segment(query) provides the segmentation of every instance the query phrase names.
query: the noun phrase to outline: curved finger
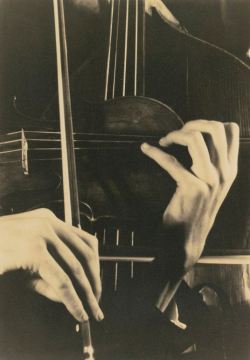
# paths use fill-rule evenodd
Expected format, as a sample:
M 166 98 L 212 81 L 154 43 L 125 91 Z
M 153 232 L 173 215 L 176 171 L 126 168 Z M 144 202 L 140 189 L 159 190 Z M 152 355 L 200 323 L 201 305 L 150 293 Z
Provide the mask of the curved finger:
M 80 238 L 74 231 L 75 228 L 67 226 L 62 220 L 57 219 L 54 222 L 54 229 L 59 239 L 60 239 L 65 243 L 74 248 L 84 260 L 86 266 L 86 270 L 90 279 L 94 292 L 99 301 L 101 293 L 100 265 L 99 263 L 98 248 L 95 251 L 86 243 L 85 238 Z M 94 237 L 87 233 L 89 239 Z M 95 239 L 96 243 L 98 241 Z
M 64 260 L 67 265 L 83 290 L 90 309 L 94 317 L 98 320 L 102 320 L 104 316 L 98 304 L 96 297 L 93 292 L 90 283 L 82 266 L 79 261 L 72 252 L 60 239 L 55 236 L 53 239 L 53 244 L 61 258 Z M 97 267 L 97 262 L 93 258 L 89 260 L 89 267 L 92 271 L 92 276 L 95 280 L 94 283 L 101 280 L 100 279 Z
M 88 320 L 88 316 L 76 292 L 70 279 L 67 275 L 51 256 L 50 256 L 49 252 L 41 264 L 39 269 L 39 273 L 40 277 L 46 281 L 53 289 L 62 303 L 65 305 L 68 310 L 77 321 L 83 322 Z
M 184 125 L 184 129 L 189 130 L 194 130 L 199 131 L 204 134 L 208 134 L 210 140 L 208 145 L 210 156 L 212 162 L 216 167 L 219 173 L 222 180 L 227 179 L 229 170 L 228 165 L 228 147 L 225 129 L 224 124 L 218 121 L 208 120 L 196 120 L 188 122 Z
M 187 179 L 191 179 L 193 175 L 182 166 L 176 159 L 176 158 L 170 155 L 165 153 L 161 150 L 157 148 L 146 143 L 142 144 L 141 149 L 145 155 L 146 155 L 152 159 L 157 163 L 165 170 L 166 170 L 173 179 L 178 183 L 185 181 Z
M 193 163 L 192 168 L 191 168 L 195 175 L 202 180 L 212 185 L 216 179 L 216 173 L 214 167 L 211 162 L 210 155 L 203 137 L 200 132 L 196 131 L 192 131 L 178 130 L 170 133 L 164 137 L 159 141 L 160 145 L 165 147 L 174 144 L 182 145 L 187 147 Z

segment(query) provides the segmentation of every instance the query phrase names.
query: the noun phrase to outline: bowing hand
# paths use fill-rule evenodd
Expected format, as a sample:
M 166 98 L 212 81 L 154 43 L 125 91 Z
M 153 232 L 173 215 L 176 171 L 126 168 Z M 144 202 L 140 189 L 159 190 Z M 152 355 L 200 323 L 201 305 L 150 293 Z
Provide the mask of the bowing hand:
M 99 321 L 103 319 L 103 314 L 98 304 L 101 293 L 101 287 L 98 250 L 98 242 L 95 237 L 80 229 L 66 224 L 60 220 L 48 209 L 38 209 L 29 212 L 0 217 L 0 275 L 9 271 L 21 269 L 28 271 L 31 275 L 31 287 L 37 292 L 51 300 L 63 303 L 74 318 L 78 321 L 82 322 L 88 320 L 88 315 L 80 297 L 76 289 L 76 284 L 84 294 L 89 310 L 95 319 Z

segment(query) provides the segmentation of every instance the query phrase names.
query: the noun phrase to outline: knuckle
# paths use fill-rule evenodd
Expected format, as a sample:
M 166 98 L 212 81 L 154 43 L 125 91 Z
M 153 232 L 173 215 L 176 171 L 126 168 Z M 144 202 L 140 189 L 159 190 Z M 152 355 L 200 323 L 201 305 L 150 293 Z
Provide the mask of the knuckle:
M 46 215 L 47 217 L 56 216 L 54 214 L 50 209 L 46 208 L 41 208 L 40 210 L 42 214 Z
M 224 132 L 224 124 L 218 121 L 212 120 L 211 122 L 210 120 L 211 130 L 215 133 L 219 133 Z
M 196 190 L 196 193 L 204 198 L 210 197 L 208 196 L 210 195 L 209 186 L 205 183 L 200 181 L 198 182 L 197 182 L 195 186 Z
M 226 124 L 228 125 L 228 126 L 237 131 L 239 131 L 239 129 L 240 129 L 238 124 L 235 122 L 230 122 Z
M 70 279 L 66 276 L 64 277 L 62 277 L 59 282 L 58 287 L 61 292 L 66 293 L 70 291 L 70 288 L 72 284 Z
M 212 189 L 217 189 L 220 183 L 220 178 L 218 174 L 213 174 L 209 177 L 208 182 L 208 184 L 211 190 Z
M 189 145 L 194 145 L 194 144 L 196 145 L 200 143 L 202 141 L 203 137 L 201 133 L 197 131 L 193 131 L 191 135 L 191 144 Z
M 83 269 L 80 263 L 81 262 L 76 261 L 74 265 L 73 266 L 73 272 L 76 277 L 78 277 L 82 276 L 83 272 Z
M 32 242 L 34 250 L 35 248 L 36 250 L 41 252 L 44 253 L 45 248 L 46 250 L 46 245 L 44 239 L 42 237 L 38 237 L 40 238 L 37 238 L 37 240 Z
M 96 237 L 93 243 L 93 247 L 94 253 L 97 258 L 99 258 L 99 242 L 97 238 Z
M 97 282 L 99 283 L 96 285 L 96 294 L 99 299 L 102 293 L 102 287 L 101 282 Z
M 240 128 L 238 124 L 234 122 L 230 122 L 232 123 L 229 123 L 230 129 L 231 127 L 231 131 L 234 135 L 235 133 L 235 136 L 239 136 L 240 130 Z
M 95 247 L 98 247 L 99 242 L 98 241 L 97 237 L 93 235 L 91 235 L 90 242 L 91 240 L 91 244 Z
M 38 237 L 28 245 L 30 253 L 37 257 L 38 255 L 40 259 L 41 258 L 45 257 L 46 253 L 46 244 L 43 238 L 42 237 Z
M 44 238 L 44 241 L 47 242 L 54 240 L 55 234 L 53 227 L 50 222 L 46 219 L 42 219 L 40 225 L 42 229 L 42 233 Z
M 94 251 L 90 248 L 89 249 L 85 251 L 83 255 L 85 259 L 88 263 L 92 262 L 96 260 L 96 256 Z
M 183 129 L 189 129 L 193 127 L 193 125 L 196 125 L 197 121 L 200 121 L 198 120 L 190 120 L 188 121 L 184 124 Z
M 173 165 L 177 165 L 178 164 L 178 160 L 172 155 L 168 154 L 166 154 L 168 161 L 170 161 Z

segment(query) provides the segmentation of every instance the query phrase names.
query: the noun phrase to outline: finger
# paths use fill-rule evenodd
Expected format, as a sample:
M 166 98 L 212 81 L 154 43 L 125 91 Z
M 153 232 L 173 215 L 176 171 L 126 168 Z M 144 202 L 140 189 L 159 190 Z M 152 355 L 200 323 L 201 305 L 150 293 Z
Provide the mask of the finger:
M 238 124 L 232 122 L 230 123 L 226 123 L 224 124 L 227 138 L 228 148 L 228 156 L 229 162 L 233 165 L 237 167 L 238 162 L 239 146 L 239 128 Z
M 39 272 L 40 277 L 48 283 L 53 289 L 62 303 L 65 305 L 68 310 L 77 321 L 83 322 L 88 320 L 88 316 L 74 288 L 70 279 L 67 275 L 50 255 L 49 252 L 44 260 L 40 265 Z
M 45 281 L 41 279 L 35 279 L 30 282 L 30 287 L 36 292 L 52 301 L 57 302 L 61 302 L 59 297 L 58 296 L 55 292 L 53 288 Z
M 157 148 L 146 143 L 144 143 L 141 147 L 142 152 L 146 155 L 152 159 L 157 163 L 165 170 L 166 170 L 173 179 L 178 183 L 185 181 L 186 179 L 190 179 L 192 178 L 192 174 L 185 169 L 176 159 L 176 158 L 170 155 L 165 153 L 161 150 Z
M 186 130 L 195 130 L 205 134 L 209 134 L 211 142 L 208 146 L 209 146 L 210 157 L 212 162 L 216 167 L 222 179 L 223 180 L 227 178 L 229 169 L 228 166 L 228 148 L 226 135 L 225 128 L 223 123 L 217 121 L 199 120 L 194 120 L 196 121 L 191 121 L 185 124 L 183 128 Z
M 47 219 L 52 226 L 58 237 L 68 244 L 74 247 L 81 255 L 85 261 L 87 267 L 88 275 L 90 279 L 93 289 L 97 299 L 99 300 L 101 295 L 101 289 L 100 268 L 98 252 L 98 242 L 96 238 L 92 235 L 82 230 L 66 224 L 62 221 L 56 217 L 52 211 L 46 208 L 41 208 L 16 215 L 20 218 L 37 218 Z M 77 233 L 81 234 L 81 239 L 76 233 L 76 228 L 78 230 Z M 50 240 L 51 236 L 47 239 Z
M 94 317 L 98 320 L 102 320 L 104 316 L 99 306 L 96 298 L 93 292 L 89 281 L 80 262 L 66 245 L 56 236 L 51 240 L 56 249 L 58 253 L 65 262 L 69 268 L 83 290 L 87 301 L 91 311 Z M 93 261 L 93 259 L 88 260 L 93 264 L 89 264 L 92 271 L 92 277 L 98 279 L 99 279 L 99 275 L 96 270 L 96 265 L 97 261 Z
M 81 239 L 75 232 L 76 228 L 70 227 L 60 220 L 56 218 L 53 222 L 55 231 L 58 237 L 64 242 L 75 249 L 75 250 L 79 252 L 80 256 L 84 259 L 86 266 L 86 270 L 90 279 L 94 292 L 99 301 L 101 294 L 101 289 L 100 268 L 98 252 L 98 246 L 91 245 L 97 249 L 94 252 L 91 247 L 88 246 L 88 242 L 92 241 L 97 243 L 97 239 L 91 235 L 85 232 L 81 231 L 82 237 Z M 86 242 L 86 238 L 88 239 Z
M 186 131 L 182 130 L 174 131 L 170 133 L 164 137 L 159 141 L 160 145 L 165 147 L 174 144 L 182 145 L 187 147 L 193 163 L 192 170 L 197 177 L 206 182 L 212 185 L 216 179 L 216 173 L 214 167 L 211 162 L 209 153 L 205 142 L 203 137 L 200 132 L 196 131 Z

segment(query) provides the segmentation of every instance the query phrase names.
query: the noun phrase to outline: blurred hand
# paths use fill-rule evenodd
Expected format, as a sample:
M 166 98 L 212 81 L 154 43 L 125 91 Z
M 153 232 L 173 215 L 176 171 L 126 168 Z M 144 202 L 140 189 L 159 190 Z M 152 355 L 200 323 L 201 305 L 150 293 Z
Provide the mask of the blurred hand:
M 222 123 L 215 121 L 197 120 L 186 123 L 181 130 L 173 131 L 161 139 L 159 143 L 161 147 L 166 148 L 172 144 L 179 144 L 187 147 L 193 163 L 191 171 L 188 171 L 175 157 L 170 155 L 158 148 L 145 144 L 142 145 L 142 151 L 160 165 L 163 169 L 167 171 L 177 184 L 176 190 L 163 215 L 163 224 L 168 227 L 179 226 L 184 226 L 184 242 L 185 264 L 183 264 L 184 273 L 186 271 L 197 262 L 203 250 L 207 236 L 213 224 L 218 211 L 230 188 L 237 174 L 239 143 L 239 129 L 237 124 L 233 123 Z M 208 138 L 207 144 L 203 136 L 205 133 Z
M 63 221 L 59 220 L 49 209 L 39 209 L 30 212 L 0 217 L 0 275 L 12 270 L 22 269 L 27 270 L 33 275 L 36 275 L 36 279 L 31 280 L 32 286 L 35 291 L 54 301 L 63 303 L 76 320 L 81 322 L 87 320 L 88 316 L 73 284 L 75 282 L 83 290 L 89 308 L 96 320 L 102 320 L 103 315 L 98 303 L 101 293 L 101 283 L 99 273 L 98 242 L 96 238 L 86 232 L 75 227 L 66 225 Z M 66 265 L 68 271 L 66 272 L 57 261 L 59 257 Z M 76 258 L 75 253 L 80 254 L 81 259 Z M 53 251 L 49 251 L 50 247 Z

